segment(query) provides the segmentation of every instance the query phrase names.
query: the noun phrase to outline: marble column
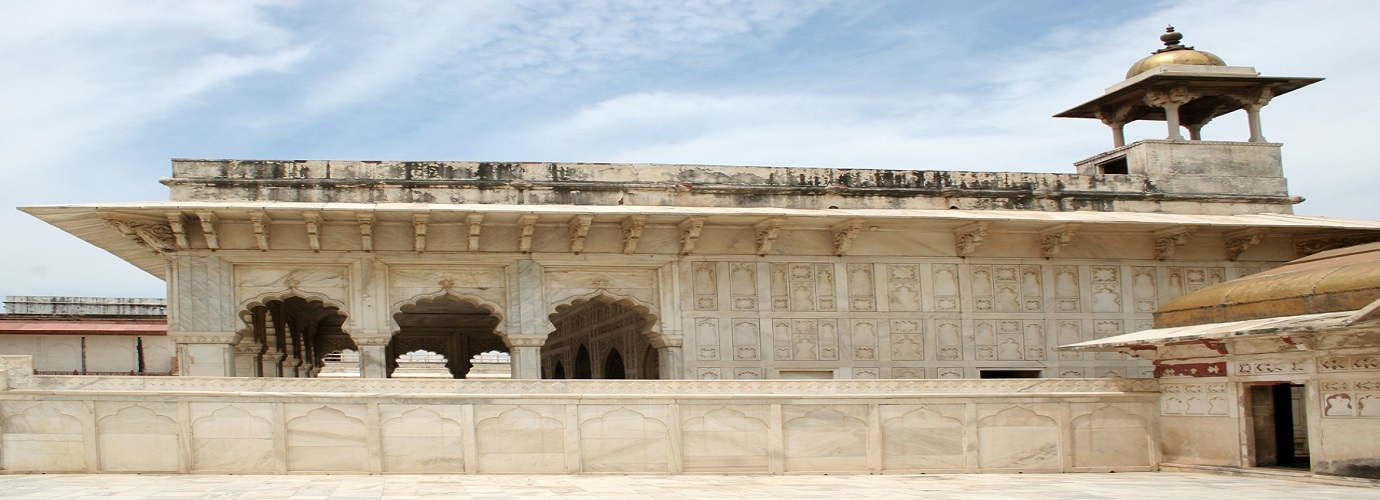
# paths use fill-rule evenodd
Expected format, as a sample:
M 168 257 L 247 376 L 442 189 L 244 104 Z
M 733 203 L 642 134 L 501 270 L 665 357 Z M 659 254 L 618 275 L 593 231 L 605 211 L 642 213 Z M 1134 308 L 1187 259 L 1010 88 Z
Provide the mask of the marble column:
M 511 363 L 511 378 L 516 379 L 542 379 L 541 362 L 541 348 L 544 344 L 547 337 L 543 335 L 506 335 L 504 339 L 509 348 Z
M 235 376 L 240 377 L 257 377 L 261 376 L 260 366 L 258 358 L 263 349 L 262 345 L 255 342 L 242 342 L 234 347 L 235 357 Z
M 360 377 L 365 378 L 387 378 L 387 360 L 386 348 L 391 337 L 357 337 L 353 339 L 359 348 Z
M 659 368 L 659 378 L 663 380 L 671 380 L 684 378 L 683 353 L 683 337 L 674 337 L 664 336 L 653 342 L 653 347 L 657 348 Z

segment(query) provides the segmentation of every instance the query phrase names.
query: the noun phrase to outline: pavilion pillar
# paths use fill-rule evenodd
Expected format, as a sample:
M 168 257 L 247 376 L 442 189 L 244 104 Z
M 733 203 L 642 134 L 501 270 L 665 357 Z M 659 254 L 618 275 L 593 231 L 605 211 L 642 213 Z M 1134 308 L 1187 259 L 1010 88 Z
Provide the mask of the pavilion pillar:
M 262 345 L 255 342 L 242 342 L 234 347 L 234 364 L 236 377 L 257 377 L 261 376 L 259 360 L 258 357 L 263 349 Z
M 1264 105 L 1251 104 L 1244 107 L 1248 118 L 1248 123 L 1250 136 L 1247 142 L 1258 143 L 1263 143 L 1268 141 L 1263 137 L 1260 116 L 1260 110 Z
M 658 354 L 658 379 L 666 380 L 681 379 L 684 373 L 683 358 L 683 337 L 660 336 L 652 343 Z
M 369 337 L 354 337 L 353 339 L 359 348 L 359 365 L 361 378 L 387 378 L 387 358 L 386 349 L 391 337 L 383 337 L 371 336 Z
M 176 349 L 179 375 L 191 376 L 232 377 L 236 375 L 234 344 L 239 341 L 239 334 L 235 333 L 170 333 L 169 336 L 176 345 Z
M 1187 87 L 1181 85 L 1169 88 L 1156 88 L 1147 91 L 1144 97 L 1145 105 L 1163 108 L 1168 131 L 1167 140 L 1176 141 L 1181 141 L 1185 140 L 1179 128 L 1183 126 L 1179 111 L 1179 107 L 1200 96 L 1189 91 Z
M 511 364 L 511 379 L 541 379 L 541 349 L 545 342 L 547 337 L 542 335 L 506 335 L 504 339 L 509 348 Z

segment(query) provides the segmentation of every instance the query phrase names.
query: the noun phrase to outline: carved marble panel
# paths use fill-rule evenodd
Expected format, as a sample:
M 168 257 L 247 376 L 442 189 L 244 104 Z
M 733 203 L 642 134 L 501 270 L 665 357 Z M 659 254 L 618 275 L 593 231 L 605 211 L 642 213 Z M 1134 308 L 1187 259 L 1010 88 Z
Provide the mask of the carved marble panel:
M 871 264 L 848 264 L 846 267 L 848 275 L 847 279 L 848 285 L 849 311 L 876 311 L 876 293 L 875 266 Z
M 881 413 L 882 450 L 883 468 L 888 471 L 953 470 L 963 469 L 965 465 L 964 446 L 966 427 L 964 423 L 965 406 L 961 404 L 920 405 L 881 405 L 879 409 Z
M 873 319 L 855 319 L 850 322 L 850 340 L 853 351 L 852 360 L 878 360 L 878 330 L 877 321 Z
M 1057 413 L 1053 404 L 1030 404 L 1026 405 L 983 405 L 979 407 L 978 440 L 979 466 L 985 469 L 1056 470 L 1060 468 L 1059 428 L 1056 419 L 1050 416 Z
M 838 360 L 838 319 L 778 319 L 773 321 L 773 337 L 775 360 Z
M 1132 293 L 1134 302 L 1135 312 L 1140 313 L 1152 313 L 1158 308 L 1157 273 L 1157 267 L 1132 267 Z
M 961 310 L 960 301 L 959 273 L 957 265 L 949 264 L 936 264 L 931 266 L 933 305 L 934 311 L 951 312 L 957 312 Z
M 718 293 L 717 262 L 693 262 L 691 273 L 691 286 L 693 293 L 693 310 L 712 311 L 718 309 Z
M 464 473 L 464 459 L 462 449 L 462 425 L 458 407 L 452 406 L 428 405 L 380 405 L 380 438 L 382 454 L 382 469 L 386 472 L 431 473 Z
M 288 404 L 287 435 L 287 466 L 290 471 L 369 473 L 370 465 L 363 405 L 332 405 Z
M 889 337 L 891 344 L 891 360 L 925 360 L 924 335 L 924 321 L 917 319 L 899 319 L 890 321 Z
M 97 431 L 101 470 L 113 472 L 175 472 L 179 470 L 179 442 L 177 433 L 176 410 L 173 404 L 157 402 L 125 403 L 121 402 L 99 402 L 97 406 Z
M 715 318 L 693 318 L 691 321 L 693 326 L 696 360 L 720 360 L 720 347 L 719 320 Z
M 920 266 L 916 264 L 891 264 L 884 266 L 887 272 L 888 306 L 890 311 L 922 311 L 921 298 L 923 294 L 920 281 Z
M 1167 288 L 1164 292 L 1163 302 L 1224 281 L 1225 277 L 1225 269 L 1220 267 L 1167 267 L 1168 281 Z
M 82 472 L 86 470 L 85 444 L 82 421 L 78 416 L 84 411 L 80 401 L 50 401 L 46 402 L 6 401 L 0 404 L 0 427 L 4 432 L 3 447 L 0 451 L 0 460 L 5 471 L 16 472 L 24 471 L 47 472 Z
M 1123 312 L 1123 307 L 1121 271 L 1120 267 L 1114 266 L 1090 266 L 1090 272 L 1092 312 L 1096 313 Z
M 785 453 L 785 467 L 787 471 L 834 472 L 867 471 L 867 428 L 866 419 L 867 407 L 863 405 L 841 405 L 783 405 Z
M 192 441 L 192 471 L 228 473 L 261 473 L 275 470 L 274 446 L 270 404 L 239 402 L 232 404 L 190 402 Z
M 1150 419 L 1142 409 L 1124 407 L 1117 405 L 1104 405 L 1088 411 L 1088 404 L 1074 404 L 1070 409 L 1078 413 L 1088 412 L 1074 417 L 1071 423 L 1074 467 L 1149 467 L 1153 465 L 1150 438 L 1151 428 Z
M 699 405 L 683 405 L 680 410 L 684 420 L 681 426 L 683 447 L 682 470 L 688 473 L 768 473 L 768 431 L 769 407 L 765 405 L 736 405 L 732 407 Z
M 961 323 L 958 319 L 935 319 L 936 344 L 938 349 L 937 358 L 941 361 L 956 361 L 964 359 Z
M 731 309 L 737 311 L 758 311 L 757 270 L 757 263 L 747 262 L 729 262 L 729 286 L 731 305 Z
M 479 456 L 478 469 L 480 473 L 557 473 L 566 472 L 565 426 L 563 420 L 565 409 L 564 405 L 475 405 L 475 419 L 476 445 Z
M 733 359 L 739 361 L 753 361 L 761 359 L 761 339 L 758 319 L 753 319 L 731 319 L 733 354 Z
M 1081 311 L 1082 299 L 1078 266 L 1054 266 L 1055 311 L 1062 313 L 1075 313 Z
M 583 472 L 640 472 L 663 473 L 670 472 L 670 449 L 667 419 L 668 408 L 663 405 L 581 405 L 579 409 L 580 427 L 580 453 Z

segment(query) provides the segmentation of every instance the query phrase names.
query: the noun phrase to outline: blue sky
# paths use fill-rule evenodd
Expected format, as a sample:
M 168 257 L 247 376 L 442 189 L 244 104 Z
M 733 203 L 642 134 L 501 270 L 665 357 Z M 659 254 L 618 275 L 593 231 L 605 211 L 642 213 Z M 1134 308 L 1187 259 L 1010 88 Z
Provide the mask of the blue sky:
M 169 174 L 169 158 L 372 159 L 635 162 L 1000 171 L 1072 172 L 1072 162 L 1110 148 L 1109 132 L 1096 121 L 1055 119 L 1049 116 L 1098 95 L 1138 59 L 1159 47 L 1158 34 L 1171 22 L 1186 34 L 1184 42 L 1269 75 L 1327 77 L 1321 84 L 1279 98 L 1263 111 L 1265 137 L 1282 143 L 1292 193 L 1309 198 L 1297 213 L 1376 220 L 1379 159 L 1368 153 L 1377 136 L 1380 36 L 1371 23 L 1380 16 L 1380 1 L 998 1 L 988 2 L 801 0 L 769 1 L 335 1 L 52 1 L 0 1 L 0 233 L 0 295 L 163 296 L 162 281 L 12 208 L 23 205 L 167 199 L 158 179 Z M 1203 130 L 1206 139 L 1244 140 L 1245 117 L 1222 116 Z M 1163 125 L 1158 123 L 1128 127 L 1128 139 L 1163 138 Z

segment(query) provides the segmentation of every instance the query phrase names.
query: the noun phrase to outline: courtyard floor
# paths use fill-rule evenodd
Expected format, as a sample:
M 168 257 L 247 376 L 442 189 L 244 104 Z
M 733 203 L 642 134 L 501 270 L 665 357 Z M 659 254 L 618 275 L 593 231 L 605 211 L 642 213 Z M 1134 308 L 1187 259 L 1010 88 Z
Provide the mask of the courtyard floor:
M 1223 497 L 1261 499 L 1325 498 L 1333 500 L 1380 498 L 1380 488 L 1318 483 L 1295 480 L 1177 472 L 1150 473 L 1076 474 L 971 474 L 854 476 L 626 475 L 533 476 L 527 475 L 396 475 L 374 476 L 291 475 L 281 476 L 183 475 L 0 475 L 0 498 L 52 499 L 65 498 L 140 499 L 403 499 L 436 498 L 477 499 L 536 499 L 541 498 L 622 499 L 696 498 L 763 499 L 915 498 L 938 499 L 1165 499 L 1180 500 Z

